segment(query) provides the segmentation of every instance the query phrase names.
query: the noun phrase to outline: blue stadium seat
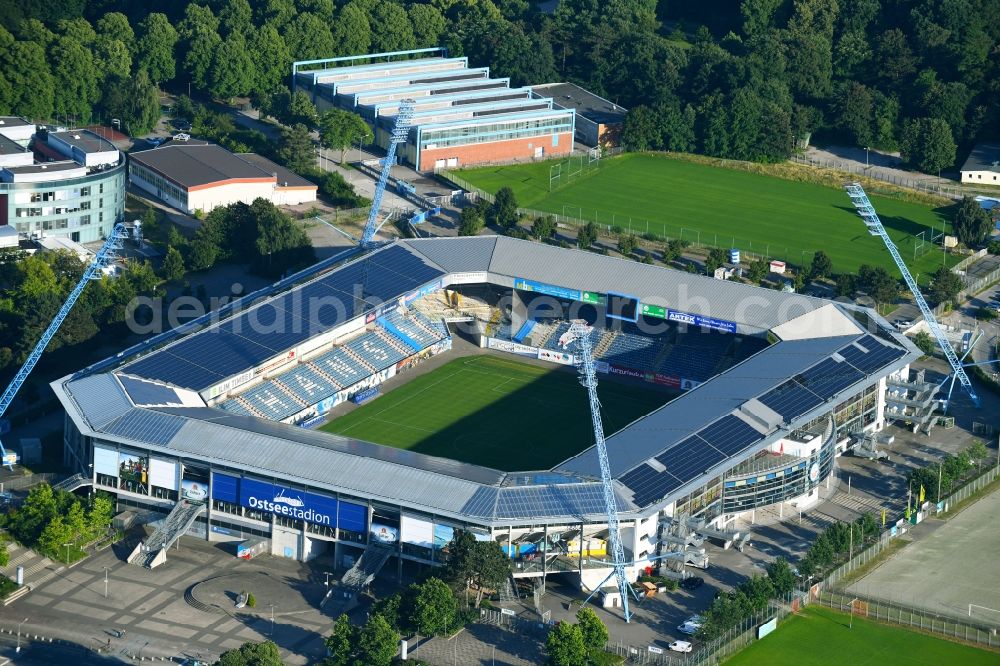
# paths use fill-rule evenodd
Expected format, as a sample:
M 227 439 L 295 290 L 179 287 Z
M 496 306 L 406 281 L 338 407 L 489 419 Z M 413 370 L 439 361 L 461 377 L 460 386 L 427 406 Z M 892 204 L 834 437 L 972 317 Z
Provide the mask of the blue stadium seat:
M 396 310 L 385 317 L 388 321 L 409 337 L 414 341 L 421 345 L 418 350 L 429 346 L 435 342 L 440 338 L 430 332 L 408 317 L 403 316 Z
M 613 364 L 637 370 L 652 370 L 654 362 L 664 343 L 662 339 L 643 336 L 623 331 L 616 336 L 602 356 L 603 360 Z
M 376 333 L 370 332 L 352 340 L 344 345 L 378 370 L 386 368 L 407 357 L 409 355 L 399 351 L 380 338 Z
M 241 397 L 254 407 L 258 411 L 270 419 L 280 421 L 302 410 L 303 406 L 294 401 L 291 397 L 269 382 L 265 382 L 255 386 L 242 394 Z
M 313 365 L 345 388 L 354 384 L 370 374 L 370 370 L 362 367 L 348 354 L 342 348 L 334 348 L 333 350 L 313 359 L 307 365 Z
M 234 398 L 231 398 L 217 405 L 220 408 L 228 412 L 235 414 L 247 416 L 256 416 L 242 404 Z
M 314 404 L 332 395 L 338 391 L 339 387 L 318 372 L 309 364 L 301 364 L 289 372 L 282 374 L 279 378 L 283 384 L 308 404 Z

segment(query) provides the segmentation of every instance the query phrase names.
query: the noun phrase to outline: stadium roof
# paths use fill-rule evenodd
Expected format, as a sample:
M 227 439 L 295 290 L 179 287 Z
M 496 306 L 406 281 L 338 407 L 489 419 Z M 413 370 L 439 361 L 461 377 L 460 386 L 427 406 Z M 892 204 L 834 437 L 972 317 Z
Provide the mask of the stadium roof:
M 209 185 L 229 180 L 261 180 L 273 177 L 270 173 L 215 144 L 181 143 L 175 141 L 157 148 L 130 153 L 130 160 L 156 171 L 184 188 L 192 188 Z
M 628 111 L 620 106 L 572 83 L 551 83 L 532 86 L 532 90 L 540 97 L 551 97 L 556 105 L 563 108 L 573 109 L 581 116 L 596 123 L 609 124 L 622 123 Z
M 482 274 L 495 285 L 512 287 L 516 277 L 577 290 L 626 293 L 719 318 L 729 317 L 745 330 L 758 332 L 799 321 L 792 334 L 607 438 L 620 511 L 646 513 L 745 459 L 823 413 L 839 401 L 917 358 L 920 353 L 867 309 L 695 276 L 683 272 L 509 238 L 488 237 L 400 240 L 260 302 L 237 315 L 150 352 L 111 371 L 67 377 L 52 386 L 80 430 L 106 441 L 137 445 L 264 475 L 492 525 L 529 520 L 537 524 L 600 519 L 604 512 L 594 447 L 545 472 L 509 473 L 209 408 L 196 392 L 287 353 L 287 349 L 388 302 L 428 287 L 447 286 L 451 273 Z M 314 317 L 296 306 L 311 296 L 332 296 L 360 306 L 349 313 L 337 308 Z M 364 301 L 358 302 L 353 292 L 364 271 L 364 261 L 370 262 Z M 275 333 L 253 333 L 253 322 L 266 328 L 283 321 Z

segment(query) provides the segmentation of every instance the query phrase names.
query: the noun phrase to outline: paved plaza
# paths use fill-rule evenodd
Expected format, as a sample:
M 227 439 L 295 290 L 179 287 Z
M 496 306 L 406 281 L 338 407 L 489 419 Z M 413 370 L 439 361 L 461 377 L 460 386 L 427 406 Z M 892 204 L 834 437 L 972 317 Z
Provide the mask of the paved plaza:
M 171 549 L 166 563 L 152 571 L 122 562 L 124 549 L 109 549 L 69 569 L 62 569 L 22 599 L 0 611 L 0 629 L 12 632 L 24 617 L 23 634 L 64 640 L 120 659 L 183 656 L 212 660 L 221 652 L 249 641 L 275 640 L 288 664 L 309 664 L 324 654 L 323 635 L 328 633 L 333 621 L 317 608 L 325 592 L 325 565 L 267 557 L 245 562 L 218 546 L 184 537 L 179 548 Z M 255 593 L 257 608 L 237 612 L 232 601 L 242 589 Z M 108 576 L 107 594 L 105 598 L 105 568 Z M 126 638 L 116 637 L 123 628 Z

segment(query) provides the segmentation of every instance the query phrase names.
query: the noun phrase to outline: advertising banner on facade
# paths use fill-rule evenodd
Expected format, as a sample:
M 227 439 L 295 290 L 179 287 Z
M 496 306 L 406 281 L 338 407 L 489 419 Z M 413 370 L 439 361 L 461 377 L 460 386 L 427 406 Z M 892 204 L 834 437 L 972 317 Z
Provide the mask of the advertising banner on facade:
M 594 364 L 595 368 L 598 373 L 607 374 L 609 373 L 610 365 L 605 361 L 595 360 Z
M 403 305 L 408 305 L 412 302 L 426 295 L 443 288 L 443 283 L 441 279 L 439 279 L 426 285 L 417 290 L 403 296 L 402 301 Z
M 434 541 L 434 528 L 431 522 L 402 514 L 400 522 L 400 538 L 403 543 L 411 544 L 425 548 L 431 548 Z
M 702 382 L 697 381 L 688 379 L 681 378 L 681 388 L 684 390 L 690 390 L 698 387 Z
M 668 386 L 674 388 L 680 388 L 681 384 L 681 378 L 655 373 L 653 375 L 653 382 L 660 385 Z
M 119 456 L 119 488 L 133 492 L 143 494 L 148 494 L 148 457 L 121 452 Z
M 185 479 L 181 483 L 181 498 L 191 501 L 199 502 L 203 502 L 207 500 L 209 495 L 209 489 L 204 482 Z
M 395 527 L 379 523 L 372 522 L 370 528 L 370 534 L 372 538 L 383 544 L 393 544 L 399 542 L 399 530 Z
M 488 278 L 487 272 L 462 272 L 460 273 L 453 273 L 446 277 L 447 286 L 458 284 L 477 284 L 487 282 Z
M 435 550 L 441 550 L 447 547 L 454 539 L 454 528 L 446 525 L 435 524 L 433 534 L 433 546 Z
M 646 379 L 646 372 L 611 364 L 609 366 L 609 373 L 619 375 L 640 379 Z
M 240 505 L 257 510 L 308 522 L 332 527 L 337 525 L 337 499 L 299 490 L 291 489 L 278 485 L 243 477 L 240 481 Z
M 581 291 L 567 288 L 533 281 L 515 277 L 514 288 L 519 290 L 524 291 L 548 295 L 569 300 L 581 301 Z
M 117 450 L 94 445 L 94 471 L 99 474 L 115 477 L 117 477 L 119 472 L 119 455 Z
M 538 352 L 537 348 L 494 338 L 487 338 L 487 345 L 488 348 L 515 354 L 537 357 Z
M 203 397 L 209 400 L 213 399 L 253 379 L 254 375 L 254 370 L 249 370 L 229 379 L 224 382 L 210 388 Z
M 574 357 L 572 354 L 544 349 L 539 349 L 536 357 L 540 360 L 547 361 L 565 365 L 574 365 Z
M 733 322 L 671 309 L 661 306 L 643 303 L 640 307 L 639 311 L 642 315 L 701 327 L 735 334 L 738 326 Z

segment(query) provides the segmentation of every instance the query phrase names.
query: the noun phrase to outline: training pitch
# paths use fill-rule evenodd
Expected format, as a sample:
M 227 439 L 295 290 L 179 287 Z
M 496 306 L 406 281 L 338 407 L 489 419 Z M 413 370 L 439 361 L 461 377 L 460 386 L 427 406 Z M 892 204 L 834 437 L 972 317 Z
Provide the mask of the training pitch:
M 594 443 L 587 397 L 575 374 L 492 356 L 476 356 L 456 359 L 389 392 L 322 427 L 326 431 L 399 448 L 508 471 L 548 469 Z M 668 401 L 673 395 L 657 388 L 619 384 L 605 380 L 598 385 L 606 434 L 610 434 Z
M 519 206 L 619 227 L 724 248 L 732 247 L 798 265 L 807 265 L 815 251 L 823 249 L 832 259 L 834 272 L 854 272 L 861 264 L 880 265 L 896 271 L 881 239 L 869 235 L 844 190 L 658 156 L 630 155 L 604 160 L 549 192 L 549 172 L 553 162 L 462 170 L 458 175 L 484 190 L 494 192 L 506 184 L 514 190 Z M 942 263 L 942 250 L 928 243 L 915 253 L 916 236 L 924 231 L 927 240 L 950 223 L 942 209 L 872 195 L 872 204 L 913 272 L 921 274 L 921 281 Z
M 727 666 L 757 665 L 778 666 L 799 666 L 884 665 L 895 664 L 939 666 L 948 665 L 974 666 L 996 664 L 1000 656 L 996 653 L 982 650 L 889 625 L 885 625 L 855 616 L 851 628 L 850 616 L 820 607 L 809 607 L 797 615 L 781 623 L 776 631 L 737 654 L 726 662 Z

